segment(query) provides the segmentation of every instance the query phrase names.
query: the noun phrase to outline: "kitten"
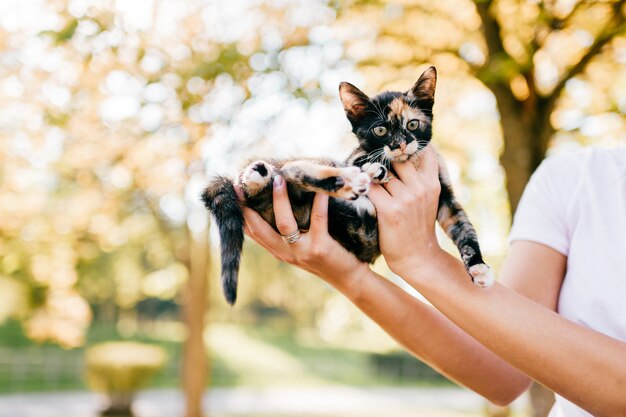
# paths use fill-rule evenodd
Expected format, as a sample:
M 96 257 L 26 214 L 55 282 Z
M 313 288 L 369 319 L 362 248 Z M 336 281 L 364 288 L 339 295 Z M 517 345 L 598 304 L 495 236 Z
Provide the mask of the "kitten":
M 331 236 L 363 262 L 373 263 L 380 254 L 375 208 L 366 195 L 372 183 L 386 182 L 392 161 L 412 161 L 417 168 L 419 152 L 431 141 L 436 71 L 434 67 L 430 67 L 420 77 L 413 87 L 406 92 L 384 92 L 371 99 L 352 84 L 344 82 L 339 85 L 339 95 L 359 145 L 343 164 L 330 159 L 297 159 L 257 161 L 248 165 L 235 181 L 225 177 L 218 177 L 211 181 L 202 196 L 207 209 L 213 214 L 220 234 L 223 291 L 228 302 L 234 304 L 236 297 L 238 273 L 243 241 L 243 215 L 234 186 L 240 187 L 245 197 L 244 205 L 255 210 L 276 230 L 272 201 L 272 185 L 274 176 L 280 174 L 285 178 L 294 215 L 300 230 L 308 230 L 314 193 L 321 192 L 330 195 L 328 229 Z M 489 286 L 495 281 L 491 269 L 483 262 L 475 230 L 453 193 L 443 160 L 438 155 L 441 189 L 437 219 L 442 227 L 458 248 L 472 281 L 481 288 Z

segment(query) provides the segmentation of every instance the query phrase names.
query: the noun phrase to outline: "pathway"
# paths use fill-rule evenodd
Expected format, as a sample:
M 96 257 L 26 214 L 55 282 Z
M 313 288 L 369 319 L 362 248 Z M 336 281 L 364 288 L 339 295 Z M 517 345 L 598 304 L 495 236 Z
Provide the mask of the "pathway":
M 451 387 L 441 388 L 387 388 L 327 387 L 290 387 L 252 388 L 244 387 L 212 389 L 205 396 L 207 416 L 216 417 L 297 417 L 462 417 L 480 416 L 485 403 L 479 396 L 466 390 Z M 97 417 L 97 410 L 102 403 L 102 397 L 86 392 L 63 392 L 59 393 L 35 393 L 6 395 L 0 396 L 0 417 Z M 138 395 L 135 405 L 137 417 L 174 417 L 182 415 L 183 401 L 179 391 L 169 389 L 165 390 L 148 390 Z M 515 410 L 522 410 L 526 401 L 518 400 L 515 405 Z M 524 416 L 520 411 L 516 416 Z

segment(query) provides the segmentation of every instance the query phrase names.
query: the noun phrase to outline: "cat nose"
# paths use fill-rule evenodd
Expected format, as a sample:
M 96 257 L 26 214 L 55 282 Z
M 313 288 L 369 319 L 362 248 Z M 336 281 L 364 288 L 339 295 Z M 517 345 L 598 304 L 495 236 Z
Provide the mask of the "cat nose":
M 406 146 L 406 142 L 402 142 L 401 141 L 400 146 L 401 151 L 404 151 L 407 145 Z

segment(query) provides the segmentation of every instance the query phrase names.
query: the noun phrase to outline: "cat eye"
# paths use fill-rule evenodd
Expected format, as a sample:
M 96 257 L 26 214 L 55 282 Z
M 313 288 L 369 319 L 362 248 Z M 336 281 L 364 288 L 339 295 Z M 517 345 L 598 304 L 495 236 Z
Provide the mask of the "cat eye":
M 387 132 L 387 128 L 383 126 L 378 126 L 374 128 L 373 131 L 375 135 L 380 137 L 384 136 Z
M 411 120 L 407 123 L 407 129 L 411 131 L 412 131 L 416 130 L 419 126 L 419 121 L 415 119 Z

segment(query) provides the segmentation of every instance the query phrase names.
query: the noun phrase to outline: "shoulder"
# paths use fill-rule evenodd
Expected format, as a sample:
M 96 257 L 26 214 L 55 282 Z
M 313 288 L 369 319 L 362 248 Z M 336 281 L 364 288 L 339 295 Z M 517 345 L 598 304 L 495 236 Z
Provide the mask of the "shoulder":
M 548 156 L 540 165 L 533 176 L 537 181 L 550 183 L 555 187 L 571 195 L 581 181 L 599 181 L 608 176 L 613 176 L 617 170 L 623 173 L 626 166 L 626 147 L 612 148 L 604 148 L 588 147 L 588 148 L 559 152 Z
M 607 190 L 606 184 L 617 184 L 614 178 L 626 178 L 626 148 L 608 149 L 587 148 L 580 150 L 563 152 L 550 156 L 544 160 L 532 176 L 526 187 L 515 214 L 509 240 L 528 240 L 538 242 L 551 247 L 566 256 L 569 250 L 569 240 L 580 216 L 580 209 L 584 202 L 594 201 L 598 190 Z
M 547 158 L 543 160 L 534 174 L 541 175 L 551 175 L 568 176 L 580 171 L 581 167 L 586 165 L 593 150 L 588 148 L 583 149 L 567 151 L 549 154 Z
M 582 150 L 568 151 L 550 155 L 546 159 L 545 158 L 532 175 L 524 193 L 527 199 L 534 195 L 537 198 L 555 200 L 566 200 L 572 195 L 572 191 L 577 188 L 588 160 L 591 151 L 587 149 Z
M 589 190 L 603 189 L 607 183 L 612 183 L 615 178 L 624 177 L 626 172 L 626 147 L 616 148 L 605 148 L 589 147 L 549 155 L 540 165 L 532 176 L 527 186 L 525 194 L 550 201 L 552 206 L 559 206 L 563 210 L 574 205 L 579 200 L 588 198 Z

